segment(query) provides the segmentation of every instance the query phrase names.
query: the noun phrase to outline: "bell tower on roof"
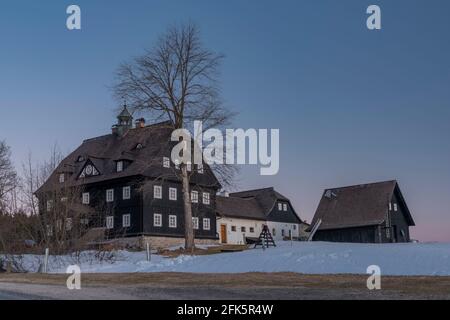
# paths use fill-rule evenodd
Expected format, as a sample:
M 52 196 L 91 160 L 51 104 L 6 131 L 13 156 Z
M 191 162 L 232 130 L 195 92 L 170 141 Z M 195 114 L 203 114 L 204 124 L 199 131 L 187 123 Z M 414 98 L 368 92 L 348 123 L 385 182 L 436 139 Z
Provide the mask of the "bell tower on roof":
M 113 126 L 112 130 L 115 135 L 119 136 L 123 136 L 126 132 L 132 128 L 133 121 L 133 117 L 129 111 L 127 107 L 126 103 L 124 103 L 123 108 L 121 112 L 117 117 L 117 124 Z

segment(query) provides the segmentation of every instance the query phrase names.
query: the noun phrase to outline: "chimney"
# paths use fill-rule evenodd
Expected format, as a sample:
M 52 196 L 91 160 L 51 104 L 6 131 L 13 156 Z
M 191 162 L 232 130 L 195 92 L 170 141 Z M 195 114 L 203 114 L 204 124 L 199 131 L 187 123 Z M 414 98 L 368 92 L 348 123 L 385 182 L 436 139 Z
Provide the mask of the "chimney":
M 144 128 L 145 126 L 145 119 L 143 118 L 139 118 L 141 119 L 137 119 L 135 122 L 135 127 L 138 128 Z

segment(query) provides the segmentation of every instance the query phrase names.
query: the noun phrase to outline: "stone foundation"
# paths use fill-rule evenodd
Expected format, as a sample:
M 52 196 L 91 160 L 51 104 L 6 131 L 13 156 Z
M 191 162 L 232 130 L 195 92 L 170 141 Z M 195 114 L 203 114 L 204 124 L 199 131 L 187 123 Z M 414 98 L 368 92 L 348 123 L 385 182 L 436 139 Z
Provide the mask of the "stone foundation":
M 177 238 L 157 236 L 141 236 L 137 237 L 123 238 L 111 240 L 111 244 L 120 247 L 125 248 L 142 249 L 146 249 L 146 243 L 148 242 L 152 250 L 161 250 L 166 249 L 172 247 L 178 247 L 176 246 L 184 247 L 185 239 L 183 238 Z M 219 240 L 211 239 L 195 239 L 195 245 L 220 245 Z

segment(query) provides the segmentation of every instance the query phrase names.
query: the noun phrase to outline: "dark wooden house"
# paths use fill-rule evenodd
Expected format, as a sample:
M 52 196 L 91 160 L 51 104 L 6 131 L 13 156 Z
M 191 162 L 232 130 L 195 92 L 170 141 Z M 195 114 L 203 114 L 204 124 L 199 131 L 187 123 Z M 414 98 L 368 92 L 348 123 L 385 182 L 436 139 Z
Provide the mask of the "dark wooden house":
M 148 236 L 162 241 L 173 238 L 180 239 L 184 238 L 184 217 L 182 185 L 178 177 L 179 169 L 170 159 L 172 149 L 175 143 L 171 141 L 172 127 L 166 122 L 146 126 L 144 119 L 139 119 L 133 128 L 133 119 L 125 106 L 118 118 L 118 123 L 114 125 L 110 134 L 86 140 L 74 151 L 62 161 L 47 181 L 36 193 L 40 201 L 41 214 L 51 211 L 55 203 L 66 200 L 55 198 L 55 190 L 63 187 L 78 190 L 77 203 L 72 205 L 77 210 L 88 209 L 95 213 L 90 221 L 74 221 L 74 223 L 89 223 L 90 228 L 105 228 L 107 238 Z M 216 231 L 215 197 L 220 185 L 210 168 L 206 164 L 202 166 L 188 166 L 191 176 L 191 200 L 193 204 L 193 220 L 196 239 L 214 240 L 218 238 Z M 171 240 L 165 243 L 172 244 Z
M 320 225 L 313 237 L 313 241 L 372 243 L 410 242 L 410 236 L 409 227 L 415 224 L 398 184 L 396 180 L 376 183 L 366 184 L 331 189 L 325 190 L 311 224 L 312 228 L 320 220 Z

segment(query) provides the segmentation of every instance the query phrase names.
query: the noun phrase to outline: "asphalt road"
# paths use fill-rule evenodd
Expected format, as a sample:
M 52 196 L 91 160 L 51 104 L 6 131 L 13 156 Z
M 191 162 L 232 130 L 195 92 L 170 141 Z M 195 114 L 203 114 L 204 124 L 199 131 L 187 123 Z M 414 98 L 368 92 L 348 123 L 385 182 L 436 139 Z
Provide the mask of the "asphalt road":
M 240 274 L 186 274 L 163 273 L 159 274 L 106 274 L 86 275 L 82 276 L 82 290 L 70 290 L 65 286 L 66 279 L 64 275 L 14 274 L 0 276 L 0 300 L 150 300 L 154 299 L 167 300 L 284 300 L 336 299 L 341 300 L 352 299 L 450 299 L 450 277 L 387 277 L 382 279 L 382 290 L 368 290 L 366 286 L 366 276 L 338 275 L 304 275 L 284 273 L 264 274 L 260 273 Z

